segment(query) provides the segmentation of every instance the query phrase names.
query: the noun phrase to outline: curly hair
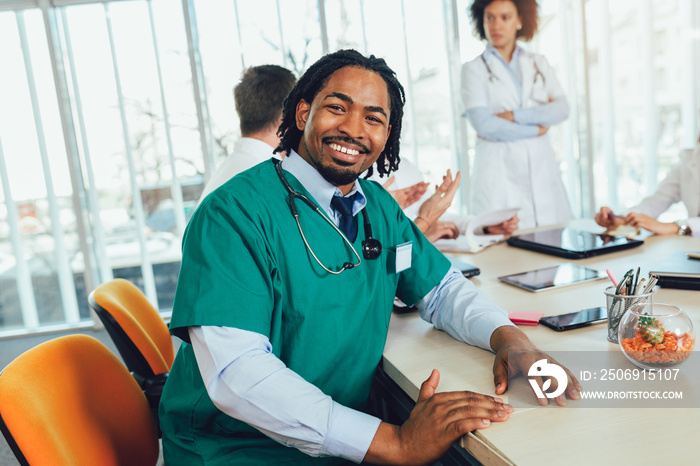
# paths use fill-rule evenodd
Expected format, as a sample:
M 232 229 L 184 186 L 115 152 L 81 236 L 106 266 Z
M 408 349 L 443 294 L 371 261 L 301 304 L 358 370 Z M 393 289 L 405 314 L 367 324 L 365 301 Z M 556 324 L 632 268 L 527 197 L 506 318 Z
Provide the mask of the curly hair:
M 522 28 L 517 31 L 516 37 L 525 41 L 529 41 L 536 35 L 538 28 L 538 7 L 537 0 L 509 0 L 515 5 L 522 22 Z M 482 40 L 487 40 L 484 25 L 484 11 L 494 0 L 474 0 L 469 9 L 474 33 Z
M 303 132 L 296 127 L 296 106 L 302 99 L 310 104 L 319 92 L 327 83 L 334 72 L 345 67 L 356 67 L 372 71 L 380 75 L 386 83 L 390 100 L 390 112 L 389 123 L 391 130 L 384 148 L 376 162 L 378 172 L 380 176 L 387 175 L 398 168 L 400 160 L 399 154 L 401 129 L 405 96 L 403 87 L 398 80 L 395 73 L 386 63 L 384 59 L 373 56 L 366 57 L 353 49 L 336 51 L 324 56 L 311 66 L 300 78 L 285 100 L 282 115 L 282 122 L 277 133 L 281 138 L 280 144 L 274 152 L 297 150 L 301 140 Z M 374 172 L 371 166 L 367 171 L 367 178 Z

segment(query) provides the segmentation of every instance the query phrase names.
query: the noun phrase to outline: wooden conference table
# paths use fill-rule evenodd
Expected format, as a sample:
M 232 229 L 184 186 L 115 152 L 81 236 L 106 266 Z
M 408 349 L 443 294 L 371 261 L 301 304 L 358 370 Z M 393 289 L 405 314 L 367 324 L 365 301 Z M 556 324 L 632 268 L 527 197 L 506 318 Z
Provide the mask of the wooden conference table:
M 660 408 L 592 408 L 582 409 L 560 408 L 550 401 L 550 406 L 517 408 L 505 423 L 493 423 L 488 429 L 472 432 L 462 438 L 461 445 L 483 464 L 547 465 L 552 464 L 697 464 L 700 459 L 700 409 Z M 643 277 L 655 265 L 674 251 L 700 251 L 700 238 L 671 236 L 649 236 L 639 248 L 574 261 L 510 247 L 503 243 L 492 246 L 476 254 L 451 254 L 480 268 L 482 274 L 471 279 L 490 299 L 508 311 L 544 311 L 545 317 L 605 305 L 603 291 L 610 281 L 597 281 L 556 290 L 531 293 L 500 282 L 498 276 L 538 269 L 568 261 L 600 270 L 611 269 L 618 277 L 631 268 L 641 267 Z M 458 342 L 421 319 L 416 313 L 392 315 L 383 363 L 384 370 L 413 400 L 417 399 L 421 384 L 435 367 L 442 373 L 438 391 L 468 390 L 494 395 L 492 368 L 494 357 L 492 353 Z M 608 342 L 606 323 L 564 332 L 556 332 L 544 326 L 519 326 L 542 351 L 620 351 L 619 346 Z M 697 339 L 700 332 L 700 291 L 693 291 L 661 288 L 655 293 L 654 301 L 679 305 L 692 319 Z M 507 392 L 502 398 L 508 402 Z

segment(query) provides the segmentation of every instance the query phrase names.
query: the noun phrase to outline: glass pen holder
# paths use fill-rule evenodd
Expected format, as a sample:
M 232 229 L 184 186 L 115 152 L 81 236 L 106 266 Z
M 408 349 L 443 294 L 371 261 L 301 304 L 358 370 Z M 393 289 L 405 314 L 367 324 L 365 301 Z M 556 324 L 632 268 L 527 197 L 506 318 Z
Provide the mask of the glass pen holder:
M 617 295 L 615 286 L 610 286 L 605 289 L 604 293 L 606 296 L 608 320 L 608 331 L 607 338 L 611 343 L 619 343 L 618 335 L 618 331 L 620 323 L 625 314 L 636 304 L 641 303 L 651 303 L 655 289 L 647 293 L 631 295 Z

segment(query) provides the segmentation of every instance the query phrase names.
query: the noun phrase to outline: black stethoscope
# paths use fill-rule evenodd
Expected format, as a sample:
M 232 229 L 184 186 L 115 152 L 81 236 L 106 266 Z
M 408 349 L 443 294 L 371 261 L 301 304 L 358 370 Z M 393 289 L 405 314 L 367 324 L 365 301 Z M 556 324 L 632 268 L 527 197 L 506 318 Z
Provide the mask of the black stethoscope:
M 532 89 L 534 89 L 538 76 L 541 77 L 543 85 L 547 84 L 546 83 L 544 75 L 541 72 L 537 64 L 535 59 L 533 57 L 532 61 L 535 69 L 535 74 L 533 80 L 533 85 L 531 91 L 532 95 Z M 484 53 L 482 53 L 480 57 L 484 64 L 488 73 L 490 82 L 494 83 L 500 79 L 492 72 L 492 71 L 486 60 Z
M 274 161 L 277 174 L 289 194 L 289 203 L 291 212 L 295 219 L 299 230 L 306 247 L 319 265 L 327 272 L 336 275 L 360 265 L 362 261 L 359 255 L 352 244 L 337 226 L 323 213 L 319 207 L 306 196 L 293 189 L 284 175 L 279 161 Z M 295 205 L 296 197 L 301 200 L 320 215 L 338 232 L 357 258 L 358 263 L 345 262 L 340 270 L 336 271 L 331 270 L 322 264 L 310 246 L 306 238 L 299 221 L 299 215 Z M 365 239 L 362 243 L 363 258 L 370 260 L 376 259 L 380 257 L 382 250 L 382 246 L 379 240 L 372 238 L 370 221 L 366 209 L 362 209 L 364 223 Z

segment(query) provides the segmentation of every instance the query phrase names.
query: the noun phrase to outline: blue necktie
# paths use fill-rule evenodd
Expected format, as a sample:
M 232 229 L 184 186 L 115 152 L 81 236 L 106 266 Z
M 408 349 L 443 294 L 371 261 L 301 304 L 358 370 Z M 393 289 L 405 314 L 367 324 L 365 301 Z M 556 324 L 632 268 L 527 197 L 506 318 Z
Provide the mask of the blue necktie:
M 356 238 L 358 229 L 356 220 L 353 216 L 353 204 L 357 193 L 347 197 L 333 196 L 331 202 L 331 206 L 340 214 L 339 229 L 343 232 L 350 242 L 354 242 Z

